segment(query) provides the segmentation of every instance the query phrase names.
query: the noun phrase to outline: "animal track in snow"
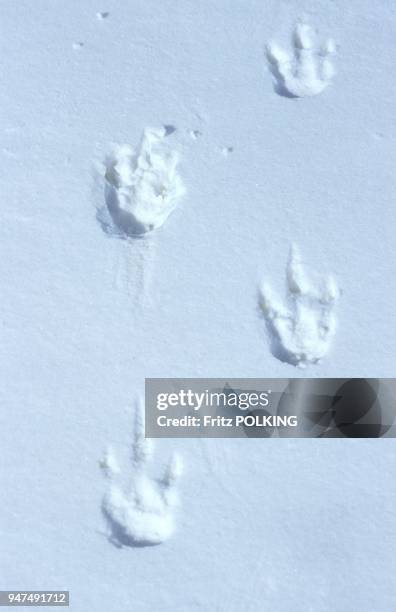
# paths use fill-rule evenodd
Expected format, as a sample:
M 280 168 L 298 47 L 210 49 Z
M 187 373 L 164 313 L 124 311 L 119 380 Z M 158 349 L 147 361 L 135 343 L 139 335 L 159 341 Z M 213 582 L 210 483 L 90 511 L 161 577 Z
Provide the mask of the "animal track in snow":
M 334 308 L 339 296 L 339 290 L 334 278 L 330 275 L 320 288 L 313 286 L 306 275 L 298 248 L 294 244 L 291 248 L 286 273 L 289 308 L 282 304 L 267 283 L 262 286 L 260 294 L 260 304 L 266 318 L 272 342 L 272 352 L 278 359 L 302 367 L 319 362 L 327 354 L 336 329 L 336 318 L 334 312 Z
M 144 234 L 162 226 L 185 192 L 182 181 L 177 172 L 178 157 L 176 153 L 166 149 L 164 145 L 164 139 L 168 133 L 166 128 L 155 129 L 151 128 L 145 128 L 139 148 L 136 152 L 128 145 L 118 146 L 106 160 L 105 187 L 106 203 L 113 222 L 124 235 L 135 236 Z
M 267 47 L 267 56 L 270 68 L 277 84 L 277 93 L 291 97 L 303 97 L 317 95 L 327 88 L 335 74 L 335 70 L 330 57 L 336 53 L 336 45 L 332 39 L 327 40 L 320 49 L 315 49 L 313 32 L 309 25 L 298 23 L 295 28 L 293 36 L 294 57 L 275 43 L 270 43 Z
M 109 488 L 103 499 L 102 509 L 110 525 L 112 541 L 118 545 L 140 546 L 157 545 L 169 539 L 174 531 L 174 511 L 178 501 L 176 486 L 178 480 L 182 472 L 182 464 L 179 455 L 173 454 L 161 479 L 153 479 L 147 472 L 153 449 L 152 441 L 144 437 L 144 418 L 142 409 L 139 403 L 136 413 L 133 450 L 132 457 L 132 482 L 126 491 L 118 483 L 121 472 L 117 461 L 112 451 L 108 450 L 100 465 L 110 482 Z

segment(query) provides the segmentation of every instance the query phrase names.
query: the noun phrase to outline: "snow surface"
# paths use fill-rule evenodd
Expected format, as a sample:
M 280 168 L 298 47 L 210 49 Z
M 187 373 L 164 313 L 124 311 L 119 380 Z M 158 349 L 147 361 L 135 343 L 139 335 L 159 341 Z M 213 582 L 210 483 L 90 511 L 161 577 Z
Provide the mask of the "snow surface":
M 143 393 L 144 377 L 394 376 L 396 274 L 394 254 L 396 173 L 395 124 L 396 5 L 388 0 L 212 0 L 116 1 L 78 0 L 1 0 L 0 106 L 2 139 L 0 273 L 5 290 L 2 295 L 1 386 L 1 589 L 70 589 L 72 610 L 79 612 L 294 611 L 383 612 L 396 610 L 395 561 L 395 446 L 392 440 L 161 440 L 156 447 L 151 475 L 162 474 L 173 451 L 184 459 L 173 537 L 158 546 L 117 546 L 109 540 L 109 524 L 101 509 L 108 485 L 100 468 L 106 447 L 113 448 L 108 472 L 117 456 L 126 481 L 133 437 L 135 399 Z M 163 226 L 140 239 L 126 239 L 109 230 L 98 212 L 106 205 L 104 164 L 114 146 L 126 143 L 135 150 L 146 127 L 164 128 L 169 149 L 179 153 L 178 172 L 187 191 Z M 286 254 L 295 241 L 310 271 L 333 274 L 342 294 L 337 306 L 338 327 L 327 356 L 303 370 L 274 357 L 258 294 L 264 278 L 280 296 L 284 295 Z M 268 44 L 276 44 L 293 58 L 293 31 L 298 22 L 314 28 L 319 46 L 330 38 L 335 75 L 317 95 L 294 98 L 279 90 L 267 56 Z

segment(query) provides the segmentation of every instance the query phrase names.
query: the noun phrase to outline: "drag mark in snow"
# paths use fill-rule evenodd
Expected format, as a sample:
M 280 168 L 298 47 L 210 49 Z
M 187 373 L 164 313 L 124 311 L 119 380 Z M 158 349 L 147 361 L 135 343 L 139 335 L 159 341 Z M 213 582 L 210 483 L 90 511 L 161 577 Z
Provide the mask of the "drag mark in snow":
M 330 57 L 336 52 L 336 45 L 332 39 L 327 40 L 319 50 L 315 48 L 312 29 L 306 24 L 298 23 L 295 28 L 293 36 L 293 43 L 294 53 L 290 54 L 275 43 L 270 43 L 267 47 L 267 57 L 270 69 L 276 81 L 276 91 L 281 95 L 292 97 L 303 97 L 317 95 L 327 88 L 335 74 L 335 70 Z
M 327 353 L 336 330 L 336 318 L 334 312 L 335 305 L 340 295 L 336 282 L 331 275 L 323 282 L 321 288 L 314 287 L 306 276 L 304 267 L 297 247 L 293 245 L 290 251 L 289 259 L 286 271 L 289 308 L 283 305 L 267 284 L 263 285 L 260 292 L 260 304 L 267 322 L 272 342 L 272 351 L 275 357 L 283 361 L 302 367 L 319 362 Z
M 178 502 L 176 484 L 182 472 L 182 463 L 178 454 L 173 454 L 167 466 L 163 475 L 160 479 L 153 479 L 148 473 L 149 464 L 152 457 L 153 445 L 151 440 L 144 438 L 144 415 L 140 402 L 136 408 L 134 439 L 132 451 L 132 481 L 126 491 L 119 483 L 121 471 L 112 450 L 108 450 L 101 464 L 102 469 L 109 482 L 109 488 L 104 497 L 102 507 L 109 524 L 111 532 L 111 539 L 117 546 L 144 546 L 160 544 L 171 537 L 175 529 L 174 512 Z
M 138 240 L 132 240 L 121 241 L 119 251 L 113 265 L 113 274 L 114 284 L 117 291 L 126 293 L 130 298 L 134 311 L 140 316 L 140 309 L 144 308 L 149 305 L 150 301 L 152 283 L 157 251 L 157 243 L 154 236 L 148 235 Z
M 126 145 L 118 146 L 106 160 L 105 187 L 105 194 L 106 204 L 113 223 L 124 236 L 136 237 L 161 227 L 175 208 L 185 192 L 182 181 L 177 172 L 178 158 L 177 153 L 165 149 L 164 140 L 169 133 L 169 126 L 160 129 L 146 128 L 137 151 Z

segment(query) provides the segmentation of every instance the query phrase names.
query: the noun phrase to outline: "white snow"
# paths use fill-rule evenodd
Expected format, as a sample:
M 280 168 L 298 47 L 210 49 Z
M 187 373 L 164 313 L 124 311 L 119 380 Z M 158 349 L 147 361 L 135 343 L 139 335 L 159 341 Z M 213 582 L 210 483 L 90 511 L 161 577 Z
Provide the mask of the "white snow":
M 249 0 L 186 0 L 104 1 L 1 0 L 1 172 L 0 275 L 2 280 L 0 361 L 1 489 L 1 589 L 70 589 L 72 612 L 263 612 L 395 612 L 395 446 L 392 440 L 221 440 L 158 440 L 143 473 L 141 517 L 129 494 L 140 484 L 132 459 L 134 398 L 144 392 L 144 377 L 394 377 L 395 321 L 396 133 L 395 124 L 396 4 L 383 0 Z M 289 316 L 299 286 L 319 287 L 323 302 L 333 300 L 335 284 L 323 288 L 314 273 L 331 273 L 343 294 L 334 307 L 338 332 L 313 355 L 327 351 L 318 364 L 306 360 L 305 370 L 275 357 L 257 293 L 264 280 Z M 112 159 L 123 167 L 110 189 L 126 215 L 111 217 L 106 200 L 104 163 L 116 143 L 128 145 Z M 284 297 L 285 261 L 291 243 L 299 244 L 307 277 L 293 273 L 297 286 Z M 163 497 L 168 461 L 174 452 L 182 457 L 186 472 L 171 489 L 181 502 L 171 508 Z M 287 93 L 265 51 L 272 41 L 287 55 Z M 141 152 L 142 133 L 150 126 L 162 136 L 152 145 L 149 162 Z M 298 22 L 313 29 L 302 49 L 290 38 Z M 128 533 L 136 542 L 162 540 L 159 546 L 117 545 L 119 535 Z M 323 43 L 329 58 L 338 75 L 323 78 Z M 113 524 L 103 513 L 103 498 L 113 492 L 109 500 Z M 175 188 L 175 176 L 184 183 L 185 195 Z M 307 79 L 298 56 L 311 68 Z M 314 300 L 314 314 L 322 310 L 321 300 Z M 321 94 L 294 97 L 320 88 Z M 285 342 L 295 351 L 295 336 Z M 134 235 L 135 219 L 143 233 Z

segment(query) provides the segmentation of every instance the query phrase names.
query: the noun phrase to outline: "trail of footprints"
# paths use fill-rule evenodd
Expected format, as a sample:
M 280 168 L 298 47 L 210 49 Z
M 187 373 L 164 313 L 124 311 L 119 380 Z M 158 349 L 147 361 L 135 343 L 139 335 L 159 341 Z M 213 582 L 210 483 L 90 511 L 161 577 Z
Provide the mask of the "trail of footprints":
M 164 139 L 175 131 L 174 125 L 161 128 L 146 128 L 138 147 L 134 149 L 128 145 L 120 145 L 111 152 L 105 163 L 105 221 L 99 217 L 102 227 L 127 239 L 144 239 L 145 235 L 162 226 L 185 194 L 185 188 L 177 170 L 179 159 L 177 153 L 168 148 Z M 177 453 L 173 454 L 161 478 L 151 476 L 152 441 L 144 438 L 144 417 L 140 404 L 136 410 L 132 462 L 126 484 L 113 451 L 109 450 L 100 464 L 109 484 L 103 499 L 102 509 L 108 523 L 110 539 L 119 546 L 143 546 L 159 544 L 170 538 L 175 528 L 175 515 L 178 503 L 177 485 L 182 472 L 182 462 Z M 286 269 L 286 298 L 283 303 L 266 282 L 259 291 L 259 304 L 267 326 L 272 354 L 279 360 L 301 367 L 318 363 L 327 354 L 335 334 L 337 324 L 335 310 L 340 293 L 335 279 L 331 276 L 315 285 L 307 276 L 298 247 L 292 245 Z M 312 28 L 300 22 L 293 32 L 293 52 L 289 53 L 273 42 L 267 46 L 267 57 L 270 70 L 275 80 L 277 93 L 290 97 L 316 96 L 327 88 L 335 73 L 332 59 L 336 50 L 334 42 L 330 38 L 318 49 Z M 195 140 L 203 136 L 200 130 L 189 131 L 191 138 Z M 224 147 L 221 152 L 226 156 L 232 152 L 233 147 Z M 97 18 L 101 20 L 108 18 L 108 13 L 98 13 Z
M 111 541 L 118 546 L 147 546 L 160 544 L 169 539 L 173 533 L 175 527 L 174 516 L 178 502 L 177 484 L 182 472 L 182 462 L 179 454 L 173 454 L 161 477 L 157 478 L 151 475 L 150 463 L 153 455 L 153 444 L 151 440 L 145 438 L 144 429 L 144 415 L 142 405 L 137 403 L 135 415 L 134 440 L 132 450 L 132 459 L 129 476 L 122 485 L 122 474 L 116 458 L 112 450 L 108 450 L 100 465 L 108 481 L 108 488 L 103 499 L 102 508 L 109 525 Z

